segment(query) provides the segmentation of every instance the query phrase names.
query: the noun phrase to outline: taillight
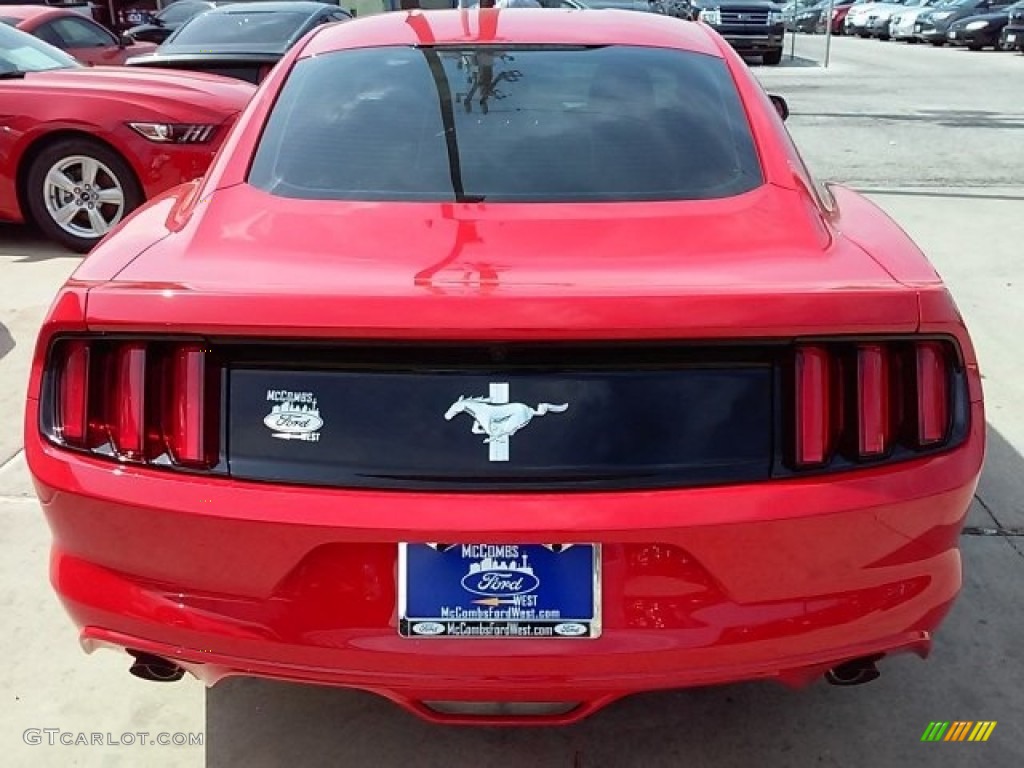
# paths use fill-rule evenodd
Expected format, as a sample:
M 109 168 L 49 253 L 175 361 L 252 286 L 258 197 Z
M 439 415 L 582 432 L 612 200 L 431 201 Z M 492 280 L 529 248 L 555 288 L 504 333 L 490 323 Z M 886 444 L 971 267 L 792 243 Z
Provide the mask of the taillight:
M 952 342 L 941 340 L 898 340 L 853 342 L 830 341 L 801 344 L 796 349 L 791 370 L 791 402 L 786 412 L 792 414 L 789 435 L 788 463 L 798 469 L 834 467 L 888 459 L 909 458 L 922 452 L 947 447 L 955 440 L 957 413 L 966 414 L 967 382 Z M 960 433 L 965 427 L 966 415 L 961 416 Z
M 106 426 L 115 454 L 127 460 L 140 461 L 144 459 L 144 436 L 146 388 L 146 347 L 140 344 L 124 344 L 116 348 L 111 358 L 112 385 L 107 393 L 111 400 Z
M 949 369 L 947 357 L 941 344 L 934 342 L 917 344 L 916 355 L 917 424 L 917 440 L 920 445 L 929 446 L 942 443 L 948 434 L 950 422 L 949 383 Z
M 217 419 L 219 404 L 218 380 L 215 370 L 209 365 L 207 350 L 194 345 L 175 349 L 169 360 L 169 394 L 167 398 L 164 435 L 168 451 L 174 463 L 199 467 L 208 466 L 215 461 Z
M 831 371 L 832 361 L 827 350 L 821 347 L 809 346 L 797 350 L 795 366 L 797 423 L 796 428 L 796 464 L 801 467 L 823 464 L 828 460 L 832 439 L 832 422 L 835 415 L 832 403 L 832 380 Z
M 56 371 L 56 386 L 57 404 L 55 415 L 54 432 L 56 437 L 64 443 L 77 447 L 84 447 L 88 430 L 87 411 L 87 403 L 89 388 L 89 374 L 90 354 L 88 345 L 84 342 L 77 341 L 66 343 Z
M 890 380 L 889 375 L 890 363 L 888 350 L 880 344 L 867 344 L 857 347 L 857 400 L 858 452 L 860 456 L 873 457 L 884 455 L 888 448 L 890 434 Z
M 124 461 L 175 466 L 192 469 L 210 469 L 219 462 L 219 370 L 208 349 L 200 345 L 157 342 L 66 339 L 56 342 L 49 361 L 54 374 L 43 398 L 49 405 L 41 410 L 43 433 L 59 444 Z

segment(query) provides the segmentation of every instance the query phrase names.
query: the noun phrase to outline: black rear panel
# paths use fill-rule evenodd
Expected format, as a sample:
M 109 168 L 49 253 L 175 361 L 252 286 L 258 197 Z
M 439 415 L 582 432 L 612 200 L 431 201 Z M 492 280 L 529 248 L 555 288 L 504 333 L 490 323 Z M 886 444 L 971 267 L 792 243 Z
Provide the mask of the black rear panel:
M 260 74 L 266 65 L 259 64 L 243 65 L 226 65 L 219 65 L 197 66 L 191 69 L 211 74 L 237 79 L 256 84 L 260 82 Z
M 222 61 L 211 59 L 161 59 L 154 57 L 146 60 L 145 64 L 138 64 L 133 66 L 155 67 L 205 73 L 242 80 L 256 84 L 261 80 L 260 73 L 267 67 L 272 67 L 274 62 L 248 61 L 231 59 Z
M 236 478 L 345 487 L 472 490 L 481 488 L 513 490 L 639 488 L 753 481 L 770 478 L 773 463 L 774 365 L 770 349 L 686 349 L 670 346 L 590 347 L 506 345 L 495 347 L 299 349 L 239 348 L 229 351 L 227 443 L 230 472 Z

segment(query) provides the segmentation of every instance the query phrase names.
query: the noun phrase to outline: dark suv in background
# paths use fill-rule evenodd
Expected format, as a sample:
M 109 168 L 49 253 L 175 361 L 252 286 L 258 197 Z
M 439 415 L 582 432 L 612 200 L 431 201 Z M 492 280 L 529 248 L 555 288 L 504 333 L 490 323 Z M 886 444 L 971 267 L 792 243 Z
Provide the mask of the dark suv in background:
M 775 65 L 780 63 L 783 52 L 785 27 L 781 5 L 763 0 L 693 0 L 694 17 L 713 27 L 721 35 L 742 55 L 761 55 L 764 64 Z

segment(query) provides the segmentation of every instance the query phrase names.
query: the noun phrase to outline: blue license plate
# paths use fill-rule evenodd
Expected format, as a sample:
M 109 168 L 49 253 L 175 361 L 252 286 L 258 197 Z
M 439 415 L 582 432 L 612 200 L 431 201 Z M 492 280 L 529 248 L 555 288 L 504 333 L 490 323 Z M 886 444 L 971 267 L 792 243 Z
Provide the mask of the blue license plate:
M 600 634 L 600 545 L 399 544 L 399 633 L 405 637 L 516 638 L 597 638 Z

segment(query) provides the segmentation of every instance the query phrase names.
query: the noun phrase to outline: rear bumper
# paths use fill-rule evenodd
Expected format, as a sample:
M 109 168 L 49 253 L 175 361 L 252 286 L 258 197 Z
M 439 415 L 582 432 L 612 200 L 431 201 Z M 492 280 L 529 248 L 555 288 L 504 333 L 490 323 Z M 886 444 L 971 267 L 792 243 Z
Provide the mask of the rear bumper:
M 508 653 L 514 649 L 489 646 L 499 641 L 485 641 L 487 654 L 467 654 L 465 648 L 451 648 L 442 656 L 419 656 L 419 669 L 388 672 L 293 664 L 192 649 L 86 625 L 80 638 L 85 651 L 130 649 L 170 659 L 209 686 L 229 677 L 246 676 L 296 683 L 328 685 L 365 691 L 386 698 L 421 718 L 439 723 L 477 725 L 561 725 L 577 722 L 621 698 L 638 693 L 752 681 L 771 681 L 796 689 L 818 680 L 830 669 L 847 660 L 912 653 L 925 660 L 930 653 L 933 640 L 928 630 L 911 630 L 867 641 L 831 645 L 828 649 L 812 653 L 773 654 L 771 661 L 722 659 L 693 669 L 685 667 L 696 656 L 653 651 L 662 645 L 647 632 L 621 637 L 615 648 L 602 649 L 603 654 L 614 654 L 631 644 L 652 649 L 631 673 L 618 672 L 614 678 L 590 674 L 595 667 L 605 667 L 598 655 L 574 654 L 545 659 L 551 663 L 527 663 L 528 672 L 516 674 L 516 669 L 524 666 Z M 499 702 L 562 703 L 574 705 L 569 711 L 549 716 L 491 716 L 445 713 L 429 706 L 434 702 Z M 947 611 L 948 605 L 930 618 L 937 622 Z M 452 659 L 459 656 L 458 669 L 452 670 Z M 449 662 L 438 669 L 438 658 Z M 372 646 L 372 638 L 366 638 L 366 646 Z
M 995 30 L 959 30 L 947 32 L 947 42 L 953 45 L 962 46 L 970 46 L 974 45 L 987 46 L 994 46 L 998 41 L 999 33 Z
M 948 42 L 948 28 L 939 29 L 932 27 L 918 31 L 916 36 L 925 41 L 931 43 L 943 43 Z
M 421 715 L 443 719 L 422 705 L 425 700 L 579 702 L 579 708 L 544 722 L 569 722 L 629 693 L 753 679 L 775 679 L 798 686 L 839 662 L 865 655 L 906 651 L 927 655 L 933 631 L 946 614 L 962 583 L 958 536 L 980 472 L 984 423 L 981 403 L 973 403 L 970 438 L 955 451 L 908 463 L 824 478 L 680 490 L 565 494 L 441 494 L 328 490 L 186 477 L 105 465 L 87 457 L 66 454 L 30 435 L 25 449 L 53 536 L 51 580 L 89 649 L 107 645 L 149 652 L 172 659 L 209 684 L 235 674 L 358 687 L 389 697 Z M 397 636 L 396 555 L 398 541 L 602 542 L 603 635 L 595 640 L 407 639 Z

